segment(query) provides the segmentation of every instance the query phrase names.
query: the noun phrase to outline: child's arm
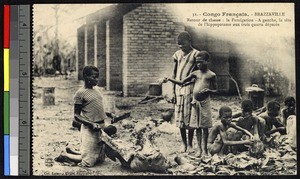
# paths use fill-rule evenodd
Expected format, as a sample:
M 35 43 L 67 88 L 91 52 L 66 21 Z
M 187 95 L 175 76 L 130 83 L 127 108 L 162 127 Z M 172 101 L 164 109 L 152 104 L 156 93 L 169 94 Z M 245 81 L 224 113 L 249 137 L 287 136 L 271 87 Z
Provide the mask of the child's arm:
M 284 127 L 284 125 L 280 122 L 278 118 L 275 118 L 273 122 L 273 125 L 277 128 L 270 130 L 272 131 L 266 132 L 266 135 L 270 135 L 276 132 L 280 132 L 281 136 L 282 135 L 286 134 L 286 127 Z
M 189 76 L 182 80 L 176 80 L 171 78 L 167 78 L 167 80 L 172 82 L 173 83 L 178 84 L 176 85 L 181 85 L 185 84 L 185 83 L 190 81 L 194 78 L 194 74 L 193 73 L 189 75 Z
M 273 129 L 270 131 L 266 132 L 266 135 L 270 135 L 276 132 L 280 132 L 280 134 L 283 134 L 281 135 L 286 134 L 286 128 L 284 127 L 279 127 L 274 129 Z
M 242 116 L 242 112 L 240 111 L 241 112 L 237 112 L 233 114 L 232 113 L 232 118 L 238 118 Z
M 81 104 L 75 104 L 74 107 L 74 116 L 75 120 L 93 129 L 97 130 L 101 128 L 99 124 L 88 121 L 85 117 L 81 116 L 82 106 Z
M 231 141 L 227 139 L 227 136 L 226 131 L 225 131 L 221 129 L 220 130 L 220 135 L 224 144 L 227 145 L 231 146 L 234 145 L 249 145 L 253 144 L 254 141 L 252 140 L 247 140 L 235 141 Z
M 254 132 L 253 133 L 255 134 L 253 134 L 255 138 L 259 138 L 258 129 L 258 118 L 257 117 L 253 117 L 255 121 L 254 124 L 253 129 L 254 127 Z
M 232 123 L 230 123 L 229 126 L 237 130 L 241 131 L 246 134 L 252 138 L 253 138 L 253 135 L 247 130 Z
M 287 124 L 287 119 L 286 112 L 284 112 L 288 109 L 285 108 L 281 110 L 281 115 L 280 113 L 282 121 L 282 122 L 285 127 Z
M 204 89 L 199 92 L 201 93 L 205 93 L 209 92 L 210 94 L 214 94 L 218 93 L 217 86 L 217 84 L 216 75 L 215 75 L 211 77 L 210 80 L 210 88 L 204 88 Z
M 218 130 L 218 126 L 213 126 L 209 133 L 207 141 L 208 144 L 213 144 L 217 136 Z
M 172 79 L 176 78 L 177 68 L 177 63 L 179 63 L 175 60 L 173 69 L 173 73 L 171 78 L 174 78 Z M 175 84 L 173 84 L 173 92 L 175 95 Z
M 174 104 L 176 104 L 176 85 L 172 83 L 172 93 L 171 100 L 170 101 Z M 177 70 L 177 66 L 178 62 L 179 61 L 175 60 L 174 61 L 173 71 L 172 78 L 176 78 Z

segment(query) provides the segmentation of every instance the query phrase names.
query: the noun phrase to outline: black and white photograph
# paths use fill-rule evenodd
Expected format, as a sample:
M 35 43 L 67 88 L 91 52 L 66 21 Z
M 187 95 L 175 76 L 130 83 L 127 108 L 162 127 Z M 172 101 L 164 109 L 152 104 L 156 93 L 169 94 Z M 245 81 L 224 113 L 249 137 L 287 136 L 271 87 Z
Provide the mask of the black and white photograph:
M 32 174 L 36 176 L 212 176 L 235 176 L 239 175 L 266 176 L 297 175 L 296 84 L 295 29 L 294 3 L 116 3 L 112 4 L 91 3 L 87 4 L 33 4 L 32 9 L 32 134 Z

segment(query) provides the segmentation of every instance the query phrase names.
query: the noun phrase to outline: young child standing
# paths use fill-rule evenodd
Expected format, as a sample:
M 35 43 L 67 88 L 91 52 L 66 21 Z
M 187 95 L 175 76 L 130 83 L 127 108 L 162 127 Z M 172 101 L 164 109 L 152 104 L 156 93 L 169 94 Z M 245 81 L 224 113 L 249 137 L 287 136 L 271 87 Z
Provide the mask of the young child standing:
M 253 135 L 248 131 L 238 126 L 233 123 L 231 123 L 232 117 L 232 111 L 230 107 L 226 106 L 222 106 L 219 111 L 219 117 L 220 121 L 219 121 L 215 124 L 214 125 L 210 131 L 208 138 L 208 150 L 211 155 L 212 155 L 216 154 L 221 155 L 225 154 L 227 147 L 228 146 L 253 144 L 254 140 L 252 139 Z M 229 140 L 226 132 L 228 128 L 230 128 L 231 127 L 246 134 L 251 138 L 248 140 L 233 141 Z
M 197 157 L 201 157 L 202 151 L 204 155 L 208 155 L 207 148 L 208 129 L 212 127 L 211 111 L 210 98 L 210 94 L 217 93 L 216 74 L 208 69 L 209 55 L 207 51 L 201 51 L 196 57 L 195 62 L 198 69 L 182 80 L 178 80 L 170 78 L 165 77 L 163 81 L 164 82 L 170 81 L 178 85 L 183 85 L 194 80 L 195 80 L 193 91 L 193 99 L 191 103 L 192 107 L 191 112 L 190 123 L 190 127 L 196 129 L 197 136 L 198 150 L 196 154 Z
M 100 92 L 100 88 L 96 86 L 98 81 L 99 75 L 99 70 L 94 66 L 85 66 L 83 70 L 84 86 L 78 90 L 75 94 L 74 99 L 74 116 L 75 120 L 81 123 L 80 131 L 81 137 L 81 142 L 80 153 L 71 153 L 65 152 L 61 154 L 63 156 L 83 167 L 90 167 L 94 166 L 98 162 L 103 162 L 105 155 L 105 151 L 103 143 L 101 143 L 101 129 L 104 129 L 104 120 L 106 119 L 106 115 L 103 106 L 103 101 L 102 96 Z

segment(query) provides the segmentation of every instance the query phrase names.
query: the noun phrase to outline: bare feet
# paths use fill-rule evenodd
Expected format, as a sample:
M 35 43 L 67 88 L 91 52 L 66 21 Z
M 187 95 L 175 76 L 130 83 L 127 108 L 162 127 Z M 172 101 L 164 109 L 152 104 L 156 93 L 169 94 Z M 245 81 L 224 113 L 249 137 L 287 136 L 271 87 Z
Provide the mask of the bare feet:
M 67 153 L 73 153 L 73 151 L 68 147 L 65 148 L 65 149 Z
M 186 150 L 186 151 L 188 154 L 193 153 L 193 147 L 189 145 Z
M 202 151 L 200 150 L 199 149 L 195 155 L 195 157 L 200 158 L 202 154 Z
M 187 150 L 187 146 L 183 144 L 181 150 L 182 153 L 185 153 Z
M 60 155 L 64 157 L 67 157 L 67 152 L 66 151 L 62 151 Z
M 192 105 L 196 103 L 196 99 L 195 101 L 194 97 L 191 103 Z
M 66 147 L 65 150 L 66 153 L 68 153 L 76 155 L 80 155 L 80 153 L 76 151 L 71 149 L 70 147 Z
M 67 155 L 65 154 L 68 154 L 64 151 L 62 151 L 59 156 L 54 159 L 55 161 L 60 162 L 62 163 L 67 161 L 68 159 Z
M 202 152 L 202 156 L 204 157 L 208 157 L 208 154 L 206 152 Z

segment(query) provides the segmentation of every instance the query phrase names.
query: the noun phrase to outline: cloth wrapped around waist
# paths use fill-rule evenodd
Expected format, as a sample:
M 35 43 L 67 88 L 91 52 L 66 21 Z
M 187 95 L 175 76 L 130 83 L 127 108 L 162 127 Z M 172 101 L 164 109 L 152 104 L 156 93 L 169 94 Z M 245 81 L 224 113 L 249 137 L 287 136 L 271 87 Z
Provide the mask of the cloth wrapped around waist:
M 189 127 L 190 119 L 191 108 L 192 94 L 192 85 L 181 87 L 177 85 L 176 88 L 176 101 L 174 115 L 177 127 L 182 128 L 187 128 Z
M 105 156 L 104 145 L 101 144 L 101 134 L 99 131 L 95 131 L 88 127 L 83 124 L 82 123 L 80 131 L 81 135 L 81 145 L 80 149 L 82 156 L 82 165 L 87 166 L 85 167 L 90 167 L 94 166 L 96 162 L 104 161 Z

